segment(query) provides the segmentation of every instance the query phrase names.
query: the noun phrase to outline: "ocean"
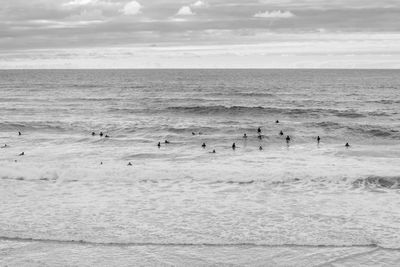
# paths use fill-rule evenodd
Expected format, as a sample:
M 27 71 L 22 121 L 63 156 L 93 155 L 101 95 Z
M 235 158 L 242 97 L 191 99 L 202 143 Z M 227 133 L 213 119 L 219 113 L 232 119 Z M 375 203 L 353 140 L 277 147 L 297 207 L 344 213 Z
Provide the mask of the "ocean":
M 367 266 L 399 266 L 400 256 L 400 70 L 1 70 L 0 75 L 0 179 L 0 266 L 144 266 Z M 256 131 L 261 127 L 261 140 Z

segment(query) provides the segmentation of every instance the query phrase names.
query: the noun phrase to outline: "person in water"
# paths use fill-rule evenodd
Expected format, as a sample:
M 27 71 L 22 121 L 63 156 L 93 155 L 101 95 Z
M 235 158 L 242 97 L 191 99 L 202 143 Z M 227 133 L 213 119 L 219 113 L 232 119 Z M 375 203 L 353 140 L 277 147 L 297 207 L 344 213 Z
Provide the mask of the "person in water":
M 95 136 L 95 132 L 91 132 L 93 133 L 90 135 Z
M 245 133 L 244 132 L 243 138 L 247 139 L 245 138 L 247 138 L 247 134 Z
M 23 151 L 22 153 L 19 154 L 19 156 L 24 156 L 25 155 Z
M 258 127 L 257 131 L 260 135 L 261 131 L 261 129 L 262 128 Z
M 279 136 L 283 136 L 284 134 L 282 130 L 281 130 L 279 134 L 281 135 Z
M 286 141 L 288 144 L 291 140 L 290 136 L 288 135 L 286 138 Z
M 171 143 L 167 140 L 166 139 L 164 143 L 166 144 L 170 144 Z
M 195 134 L 196 136 L 195 132 L 192 132 L 193 137 Z
M 259 146 L 259 149 L 260 151 L 264 149 L 263 148 L 262 146 Z
M 106 133 L 105 138 L 109 138 L 109 134 L 108 136 Z
M 158 147 L 159 149 L 161 147 L 161 143 L 159 141 L 157 145 Z
M 103 136 L 103 132 L 100 132 L 99 136 L 100 135 L 101 138 Z
M 206 144 L 204 142 L 202 145 L 202 148 L 206 148 Z
M 7 148 L 8 147 L 7 144 L 3 144 L 5 145 L 0 148 Z
M 350 147 L 349 143 L 347 142 L 345 145 L 346 148 Z
M 260 133 L 258 136 L 259 137 L 257 138 L 261 140 L 262 139 L 262 135 Z
M 18 134 L 20 136 L 23 134 L 19 131 Z
M 278 125 L 279 121 L 280 120 L 276 120 L 275 124 L 276 122 Z
M 236 144 L 234 142 L 232 145 L 232 149 L 235 150 L 236 148 Z
M 132 166 L 132 163 L 130 162 L 126 165 L 131 166 Z
M 212 152 L 208 152 L 211 153 L 215 154 L 216 152 L 216 150 L 214 148 Z
M 317 143 L 319 144 L 321 139 L 319 135 L 317 138 Z

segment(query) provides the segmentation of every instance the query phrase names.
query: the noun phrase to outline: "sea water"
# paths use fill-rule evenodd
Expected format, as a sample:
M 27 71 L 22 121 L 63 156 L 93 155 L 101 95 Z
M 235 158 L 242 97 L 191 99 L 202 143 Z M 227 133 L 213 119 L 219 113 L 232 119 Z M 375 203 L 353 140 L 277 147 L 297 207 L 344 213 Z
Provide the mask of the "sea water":
M 256 266 L 365 265 L 397 266 L 400 261 L 400 71 L 394 70 L 16 70 L 0 70 L 0 146 L 8 145 L 0 150 L 0 265 L 17 266 L 92 265 L 119 266 L 146 265 L 247 265 Z M 292 140 L 288 143 L 284 140 L 288 134 Z M 258 126 L 262 136 L 258 138 Z

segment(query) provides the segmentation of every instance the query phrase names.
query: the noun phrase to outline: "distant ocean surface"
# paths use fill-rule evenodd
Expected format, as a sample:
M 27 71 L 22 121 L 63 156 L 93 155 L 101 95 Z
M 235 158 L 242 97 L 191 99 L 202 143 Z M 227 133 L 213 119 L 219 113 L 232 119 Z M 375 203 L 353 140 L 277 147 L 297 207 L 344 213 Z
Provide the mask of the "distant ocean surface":
M 0 146 L 8 145 L 0 150 L 0 265 L 15 266 L 93 265 L 116 266 L 148 265 L 177 266 L 219 265 L 226 266 L 350 266 L 361 265 L 398 266 L 400 258 L 400 71 L 396 70 L 16 70 L 1 70 L 0 75 Z M 262 140 L 257 137 L 257 127 L 262 129 Z M 286 134 L 292 138 L 288 145 L 285 140 Z M 110 138 L 99 137 L 100 130 Z M 344 148 L 347 141 L 351 148 Z M 320 145 L 315 139 L 321 137 Z

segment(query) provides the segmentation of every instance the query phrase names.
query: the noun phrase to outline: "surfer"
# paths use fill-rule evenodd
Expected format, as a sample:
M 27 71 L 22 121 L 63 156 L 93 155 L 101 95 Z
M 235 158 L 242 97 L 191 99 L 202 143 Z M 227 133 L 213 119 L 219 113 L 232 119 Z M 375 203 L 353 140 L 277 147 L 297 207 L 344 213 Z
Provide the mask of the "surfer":
M 103 132 L 100 132 L 99 136 L 100 135 L 101 138 L 103 136 Z
M 167 140 L 166 139 L 164 143 L 166 144 L 170 144 L 171 143 Z
M 25 155 L 23 151 L 22 153 L 19 154 L 19 156 L 24 156 Z
M 159 141 L 157 145 L 158 147 L 159 149 L 161 147 L 161 143 Z
M 275 124 L 276 122 L 278 125 L 279 121 L 280 120 L 276 120 Z
M 0 148 L 7 148 L 8 147 L 7 144 L 3 144 L 5 145 Z
M 282 130 L 281 130 L 279 134 L 281 135 L 279 136 L 283 136 L 284 134 Z
M 289 143 L 291 139 L 289 135 L 286 137 L 286 142 Z
M 132 163 L 130 162 L 126 165 L 131 166 L 132 166 Z
M 19 131 L 18 134 L 20 136 L 23 134 Z
M 204 142 L 202 145 L 202 148 L 206 148 L 206 144 Z
M 258 136 L 259 137 L 257 138 L 261 140 L 262 139 L 262 135 L 260 133 Z
M 196 136 L 195 132 L 192 132 L 193 137 L 195 134 Z
M 212 152 L 208 152 L 211 153 L 215 154 L 216 152 L 214 148 Z
M 91 132 L 93 133 L 90 135 L 95 136 L 95 132 Z
M 232 145 L 232 149 L 235 150 L 236 148 L 236 144 L 234 142 Z
M 258 127 L 257 131 L 260 135 L 261 131 L 261 129 L 262 128 Z
M 346 149 L 347 148 L 351 147 L 350 146 L 348 142 L 345 144 Z
M 259 146 L 259 150 L 262 151 L 263 149 L 263 147 L 261 146 Z
M 319 144 L 321 139 L 319 135 L 317 138 L 317 143 Z
M 105 138 L 109 138 L 109 137 L 106 133 Z
M 247 139 L 245 138 L 247 138 L 247 134 L 245 133 L 244 132 L 243 138 Z

